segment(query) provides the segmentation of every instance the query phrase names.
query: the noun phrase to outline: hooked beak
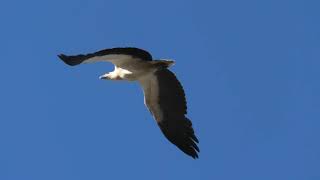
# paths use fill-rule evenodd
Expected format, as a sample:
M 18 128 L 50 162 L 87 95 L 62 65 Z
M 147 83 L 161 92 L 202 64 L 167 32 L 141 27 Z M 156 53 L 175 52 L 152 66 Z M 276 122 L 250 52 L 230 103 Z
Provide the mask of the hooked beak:
M 107 74 L 105 74 L 100 76 L 99 75 L 99 79 L 107 79 L 107 77 L 108 79 Z

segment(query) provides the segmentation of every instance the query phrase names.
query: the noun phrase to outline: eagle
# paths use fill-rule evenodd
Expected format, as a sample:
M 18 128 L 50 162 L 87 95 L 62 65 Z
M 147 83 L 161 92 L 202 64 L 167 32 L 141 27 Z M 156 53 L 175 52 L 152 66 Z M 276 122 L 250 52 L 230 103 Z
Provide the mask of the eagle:
M 178 147 L 181 151 L 195 159 L 198 158 L 199 148 L 197 144 L 199 141 L 195 134 L 191 121 L 186 117 L 187 111 L 187 105 L 184 91 L 182 86 L 173 72 L 171 72 L 168 68 L 174 64 L 174 61 L 165 59 L 154 60 L 149 52 L 142 49 L 131 47 L 121 47 L 119 48 L 114 48 L 106 49 L 92 53 L 86 54 L 73 55 L 69 56 L 64 54 L 57 55 L 61 60 L 68 65 L 73 66 L 85 63 L 100 62 L 111 62 L 114 66 L 114 71 L 102 75 L 98 78 L 105 80 L 116 80 L 137 81 L 142 87 L 144 94 L 144 103 L 147 107 L 153 116 L 165 137 L 172 143 Z

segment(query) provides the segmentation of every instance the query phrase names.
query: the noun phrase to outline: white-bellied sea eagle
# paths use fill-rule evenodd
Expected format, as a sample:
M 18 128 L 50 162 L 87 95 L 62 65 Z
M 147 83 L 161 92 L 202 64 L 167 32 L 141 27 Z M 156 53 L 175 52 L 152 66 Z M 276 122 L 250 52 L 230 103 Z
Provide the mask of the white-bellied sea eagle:
M 182 86 L 175 76 L 175 74 L 168 69 L 175 62 L 170 60 L 153 60 L 151 54 L 144 50 L 130 47 L 123 48 L 119 48 L 105 49 L 91 54 L 69 56 L 62 54 L 58 55 L 58 57 L 71 67 L 80 64 L 101 61 L 112 62 L 115 66 L 114 71 L 100 76 L 100 79 L 111 80 L 119 80 L 138 81 L 142 87 L 144 92 L 144 102 L 153 116 L 165 136 L 169 141 L 177 146 L 181 150 L 188 155 L 194 158 L 198 158 L 199 149 L 197 145 L 199 142 L 193 130 L 191 121 L 185 116 L 187 113 L 187 108 L 185 94 Z

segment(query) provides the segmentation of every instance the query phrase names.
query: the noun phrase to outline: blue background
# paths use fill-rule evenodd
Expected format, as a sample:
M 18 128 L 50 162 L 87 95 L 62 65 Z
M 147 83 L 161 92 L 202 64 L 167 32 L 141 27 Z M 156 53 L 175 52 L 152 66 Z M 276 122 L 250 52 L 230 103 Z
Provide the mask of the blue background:
M 164 179 L 275 180 L 320 180 L 320 84 L 319 80 L 320 74 L 320 2 L 315 0 L 279 0 L 257 1 L 252 0 L 178 1 L 164 0 L 160 1 L 84 0 L 27 1 L 1 0 L 0 5 L 0 50 L 1 54 L 0 77 L 0 180 L 79 180 L 96 179 Z M 98 49 L 131 46 L 143 48 L 151 52 L 155 58 L 173 58 L 177 63 L 172 69 L 183 83 L 187 96 L 190 117 L 200 141 L 200 159 L 194 160 L 181 152 L 165 139 L 143 103 L 142 89 L 135 83 L 103 81 L 98 79 L 99 75 L 113 70 L 112 64 L 100 63 L 68 67 L 55 56 L 60 53 L 73 54 L 93 52 Z

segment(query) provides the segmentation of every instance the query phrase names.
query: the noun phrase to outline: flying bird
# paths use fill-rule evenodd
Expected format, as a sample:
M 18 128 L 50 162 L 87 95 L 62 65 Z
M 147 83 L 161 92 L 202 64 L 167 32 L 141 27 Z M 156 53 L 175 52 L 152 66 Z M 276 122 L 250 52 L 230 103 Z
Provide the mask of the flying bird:
M 144 102 L 156 121 L 161 130 L 167 139 L 185 153 L 195 159 L 198 158 L 198 154 L 200 151 L 197 145 L 199 142 L 194 132 L 191 121 L 186 117 L 187 109 L 185 94 L 182 86 L 176 77 L 175 74 L 168 69 L 170 66 L 174 64 L 174 61 L 162 59 L 158 60 L 154 60 L 149 52 L 138 48 L 128 47 L 123 48 L 116 48 L 106 49 L 92 53 L 69 56 L 62 54 L 58 55 L 59 58 L 67 64 L 71 66 L 87 63 L 104 61 L 113 63 L 115 67 L 113 72 L 106 73 L 100 76 L 100 79 L 109 80 L 118 80 L 137 81 L 142 86 L 144 94 Z

